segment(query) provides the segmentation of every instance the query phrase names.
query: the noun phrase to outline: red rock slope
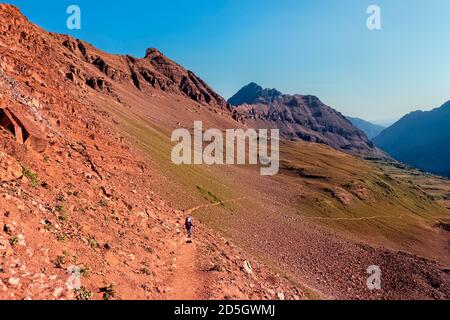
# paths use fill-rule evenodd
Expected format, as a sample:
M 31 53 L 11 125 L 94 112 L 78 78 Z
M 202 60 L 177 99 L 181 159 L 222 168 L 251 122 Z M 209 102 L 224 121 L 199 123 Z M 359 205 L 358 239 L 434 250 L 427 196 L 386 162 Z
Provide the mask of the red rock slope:
M 0 103 L 42 131 L 47 143 L 45 151 L 18 143 L 9 128 L 0 128 L 0 299 L 108 299 L 225 298 L 236 299 L 301 298 L 301 292 L 211 231 L 197 224 L 194 244 L 187 244 L 182 231 L 183 214 L 159 197 L 151 182 L 159 177 L 153 169 L 116 128 L 118 121 L 104 106 L 112 106 L 121 110 L 153 107 L 167 127 L 177 127 L 177 116 L 172 112 L 176 107 L 189 121 L 193 114 L 216 115 L 223 118 L 210 122 L 233 123 L 226 102 L 196 76 L 165 57 L 155 49 L 149 49 L 144 59 L 106 54 L 81 41 L 65 36 L 47 32 L 32 24 L 12 5 L 0 5 Z M 71 278 L 70 270 L 78 270 L 82 287 L 76 291 L 66 286 Z M 253 266 L 251 275 L 243 269 L 245 259 Z

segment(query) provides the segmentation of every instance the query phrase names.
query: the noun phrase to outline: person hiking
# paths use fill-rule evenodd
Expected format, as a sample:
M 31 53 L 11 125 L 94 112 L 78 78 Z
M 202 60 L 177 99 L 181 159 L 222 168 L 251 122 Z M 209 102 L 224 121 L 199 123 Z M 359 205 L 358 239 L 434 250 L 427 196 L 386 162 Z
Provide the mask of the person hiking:
M 185 225 L 188 236 L 188 238 L 191 238 L 193 233 L 193 221 L 192 217 L 189 216 L 186 218 Z

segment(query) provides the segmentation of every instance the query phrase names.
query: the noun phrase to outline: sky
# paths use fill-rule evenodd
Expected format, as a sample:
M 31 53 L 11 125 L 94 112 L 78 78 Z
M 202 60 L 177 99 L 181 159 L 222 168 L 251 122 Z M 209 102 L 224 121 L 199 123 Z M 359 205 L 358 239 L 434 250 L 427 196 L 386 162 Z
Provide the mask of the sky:
M 130 0 L 126 1 L 36 0 L 3 1 L 17 5 L 30 20 L 49 31 L 68 34 L 86 41 L 107 52 L 143 57 L 147 47 L 156 47 L 166 55 L 201 77 L 225 98 L 229 98 L 243 86 L 252 82 L 290 94 L 310 94 L 318 96 L 322 101 L 346 115 L 355 116 L 378 123 L 388 123 L 414 110 L 428 110 L 439 106 L 450 99 L 450 0 L 442 0 L 249 0 Z M 66 25 L 68 5 L 78 5 L 81 10 L 81 30 L 69 30 Z M 381 30 L 368 30 L 366 22 L 369 16 L 366 9 L 371 5 L 378 5 L 381 10 Z

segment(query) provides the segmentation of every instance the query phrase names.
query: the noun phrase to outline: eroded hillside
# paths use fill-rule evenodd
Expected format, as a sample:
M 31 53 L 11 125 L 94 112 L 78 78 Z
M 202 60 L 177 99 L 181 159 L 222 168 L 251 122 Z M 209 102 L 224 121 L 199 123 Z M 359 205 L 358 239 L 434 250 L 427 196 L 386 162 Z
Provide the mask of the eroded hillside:
M 107 54 L 80 40 L 46 32 L 30 23 L 12 6 L 0 5 L 0 86 L 2 103 L 40 130 L 35 134 L 46 138 L 43 152 L 35 143 L 18 144 L 10 130 L 1 130 L 0 148 L 2 162 L 0 217 L 3 228 L 1 232 L 0 298 L 86 298 L 90 291 L 95 299 L 113 293 L 116 298 L 212 298 L 297 299 L 306 297 L 357 298 L 419 298 L 446 299 L 449 295 L 449 267 L 448 234 L 435 226 L 437 221 L 444 221 L 449 214 L 416 184 L 403 177 L 394 177 L 363 160 L 319 144 L 296 142 L 281 142 L 281 173 L 274 177 L 261 177 L 257 168 L 250 166 L 174 166 L 170 160 L 170 131 L 180 127 L 191 129 L 195 120 L 203 120 L 204 127 L 229 128 L 245 126 L 217 93 L 192 73 L 150 48 L 143 59 Z M 366 268 L 374 264 L 379 265 L 386 276 L 382 291 L 370 292 L 366 285 Z M 186 212 L 205 223 L 197 226 L 194 245 L 187 245 L 181 227 Z M 86 290 L 74 292 L 65 288 L 68 266 L 79 266 L 83 272 L 82 282 Z
M 155 50 L 150 50 L 144 60 L 101 54 L 86 44 L 68 37 L 48 33 L 28 22 L 14 6 L 0 5 L 0 83 L 1 105 L 24 119 L 23 131 L 29 130 L 29 124 L 38 129 L 37 135 L 44 137 L 45 148 L 37 148 L 34 143 L 17 143 L 17 132 L 6 126 L 0 131 L 0 299 L 87 299 L 91 298 L 140 299 L 212 299 L 267 299 L 274 298 L 299 299 L 303 294 L 265 267 L 211 231 L 198 224 L 194 244 L 186 244 L 183 230 L 184 212 L 160 198 L 153 185 L 159 176 L 142 155 L 115 127 L 119 122 L 99 101 L 117 104 L 116 109 L 129 110 L 129 106 L 121 101 L 120 90 L 132 88 L 138 92 L 145 92 L 147 98 L 173 100 L 209 113 L 224 113 L 231 123 L 226 103 L 191 73 L 174 64 L 167 65 L 160 60 Z M 73 291 L 65 285 L 75 267 L 80 272 L 82 289 Z M 245 260 L 252 267 L 251 274 L 244 267 Z M 115 80 L 127 88 L 110 85 Z M 167 115 L 172 119 L 177 127 L 176 116 Z

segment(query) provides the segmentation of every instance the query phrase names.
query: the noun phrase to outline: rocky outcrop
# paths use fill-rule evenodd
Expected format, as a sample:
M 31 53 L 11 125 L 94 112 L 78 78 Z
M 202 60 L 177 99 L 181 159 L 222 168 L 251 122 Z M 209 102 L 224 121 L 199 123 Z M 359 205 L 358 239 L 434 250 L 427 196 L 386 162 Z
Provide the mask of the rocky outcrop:
M 148 87 L 171 93 L 179 94 L 183 95 L 196 102 L 220 109 L 229 109 L 229 104 L 202 80 L 191 71 L 187 70 L 180 65 L 168 58 L 155 48 L 148 48 L 143 59 L 136 58 L 128 55 L 122 56 L 114 56 L 103 53 L 80 40 L 71 38 L 63 35 L 62 45 L 78 58 L 98 69 L 108 79 L 120 82 L 130 82 L 139 91 L 145 92 Z M 105 79 L 96 78 L 89 74 L 81 74 L 70 70 L 67 74 L 69 79 L 73 81 L 77 76 L 91 88 L 111 94 L 114 90 L 109 88 L 105 91 L 102 85 L 110 83 Z M 97 79 L 101 79 L 102 83 L 98 83 Z
M 197 102 L 205 103 L 209 105 L 215 105 L 221 108 L 228 108 L 228 103 L 202 80 L 191 71 L 185 69 L 178 64 L 172 61 L 165 56 L 158 50 L 154 48 L 148 48 L 144 60 L 139 59 L 135 59 L 131 62 L 138 67 L 140 76 L 153 86 L 166 90 L 176 91 L 180 90 L 184 95 Z M 150 63 L 151 67 L 147 64 Z
M 0 107 L 0 128 L 11 132 L 14 136 L 16 140 L 20 144 L 24 144 L 32 148 L 36 151 L 41 153 L 44 152 L 47 146 L 47 142 L 43 134 L 36 125 L 24 117 L 21 113 L 16 110 L 9 107 Z

